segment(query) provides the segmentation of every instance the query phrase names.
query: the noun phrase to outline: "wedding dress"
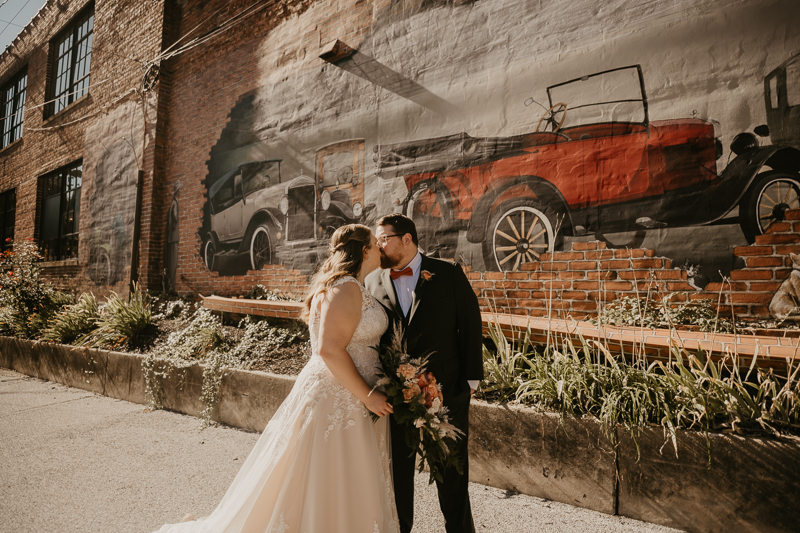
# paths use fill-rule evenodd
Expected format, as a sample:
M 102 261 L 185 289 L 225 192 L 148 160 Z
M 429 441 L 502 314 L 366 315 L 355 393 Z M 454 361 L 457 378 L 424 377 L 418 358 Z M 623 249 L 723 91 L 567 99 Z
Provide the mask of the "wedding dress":
M 210 516 L 195 521 L 163 526 L 158 532 L 185 533 L 397 533 L 399 529 L 392 484 L 388 416 L 374 422 L 365 406 L 335 379 L 319 354 L 320 313 L 312 308 L 309 324 L 312 354 L 289 394 L 270 421 L 220 503 Z M 348 282 L 358 283 L 362 293 L 361 317 L 347 350 L 359 372 L 370 386 L 375 384 L 378 359 L 375 349 L 389 323 L 382 307 L 357 280 L 348 276 L 335 281 L 334 286 Z

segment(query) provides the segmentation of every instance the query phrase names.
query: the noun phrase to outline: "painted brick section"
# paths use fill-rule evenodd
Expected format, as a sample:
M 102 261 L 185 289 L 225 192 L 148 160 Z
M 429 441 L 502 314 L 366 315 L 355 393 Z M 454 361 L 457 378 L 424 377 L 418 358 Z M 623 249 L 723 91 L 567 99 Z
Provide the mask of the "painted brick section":
M 787 248 L 786 243 L 800 242 L 800 224 L 785 222 L 775 224 L 751 246 L 736 247 L 733 254 L 744 259 L 745 268 L 731 271 L 728 281 L 709 283 L 703 292 L 691 285 L 684 270 L 673 268 L 671 259 L 656 256 L 652 249 L 605 250 L 603 241 L 573 243 L 571 252 L 542 254 L 543 262 L 522 264 L 520 268 L 525 272 L 484 273 L 470 272 L 469 278 L 482 304 L 482 311 L 523 315 L 532 310 L 549 310 L 554 318 L 582 318 L 598 314 L 598 302 L 609 302 L 624 296 L 649 296 L 654 300 L 673 293 L 672 303 L 705 299 L 721 303 L 720 311 L 728 315 L 732 312 L 740 319 L 759 319 L 769 317 L 769 304 L 775 292 L 791 271 L 791 260 L 787 254 L 795 248 Z M 545 289 L 545 292 L 533 292 L 528 296 L 506 288 L 507 281 L 529 273 L 531 280 L 544 280 L 538 284 L 519 282 L 517 289 Z M 799 211 L 787 211 L 787 219 L 794 220 L 800 216 Z M 559 264 L 568 259 L 568 270 L 560 270 Z M 583 252 L 583 258 L 567 256 L 577 251 Z

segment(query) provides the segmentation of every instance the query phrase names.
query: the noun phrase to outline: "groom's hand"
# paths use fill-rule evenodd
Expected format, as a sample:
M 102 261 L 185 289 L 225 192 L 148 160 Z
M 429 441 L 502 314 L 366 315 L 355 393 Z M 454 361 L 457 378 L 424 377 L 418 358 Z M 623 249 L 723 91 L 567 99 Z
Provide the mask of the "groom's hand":
M 477 390 L 473 388 L 469 389 L 471 390 L 470 395 L 472 397 L 474 397 L 474 395 L 476 391 Z

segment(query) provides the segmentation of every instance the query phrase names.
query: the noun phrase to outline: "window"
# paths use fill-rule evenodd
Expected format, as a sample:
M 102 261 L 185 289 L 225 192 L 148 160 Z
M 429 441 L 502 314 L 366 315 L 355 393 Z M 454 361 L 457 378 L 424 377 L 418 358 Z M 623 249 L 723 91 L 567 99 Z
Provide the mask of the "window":
M 83 13 L 60 34 L 53 42 L 53 63 L 52 82 L 51 109 L 50 114 L 57 114 L 73 102 L 86 94 L 89 88 L 94 16 L 94 6 Z
M 78 251 L 80 196 L 82 176 L 82 163 L 78 162 L 72 165 L 56 171 L 41 178 L 42 184 L 41 223 L 39 237 L 41 252 L 45 261 L 53 261 L 76 258 Z
M 2 88 L 0 107 L 2 111 L 2 119 L 0 123 L 2 126 L 2 139 L 0 139 L 0 147 L 4 147 L 19 139 L 22 134 L 22 128 L 24 116 L 24 109 L 26 93 L 27 78 L 27 74 L 24 70 Z
M 6 239 L 14 239 L 16 196 L 15 189 L 0 193 L 0 250 L 5 250 L 13 248 L 13 242 Z

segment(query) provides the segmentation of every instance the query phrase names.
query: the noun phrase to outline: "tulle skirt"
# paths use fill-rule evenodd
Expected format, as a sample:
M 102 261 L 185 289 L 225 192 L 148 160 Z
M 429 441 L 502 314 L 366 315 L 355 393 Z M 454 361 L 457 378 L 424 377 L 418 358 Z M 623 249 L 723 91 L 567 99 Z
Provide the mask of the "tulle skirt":
M 210 516 L 195 521 L 163 526 L 158 532 L 181 533 L 394 533 L 399 531 L 392 484 L 388 417 L 374 422 L 363 404 L 335 380 L 319 356 L 315 354 L 300 375 L 291 392 L 269 423 L 220 503 Z

